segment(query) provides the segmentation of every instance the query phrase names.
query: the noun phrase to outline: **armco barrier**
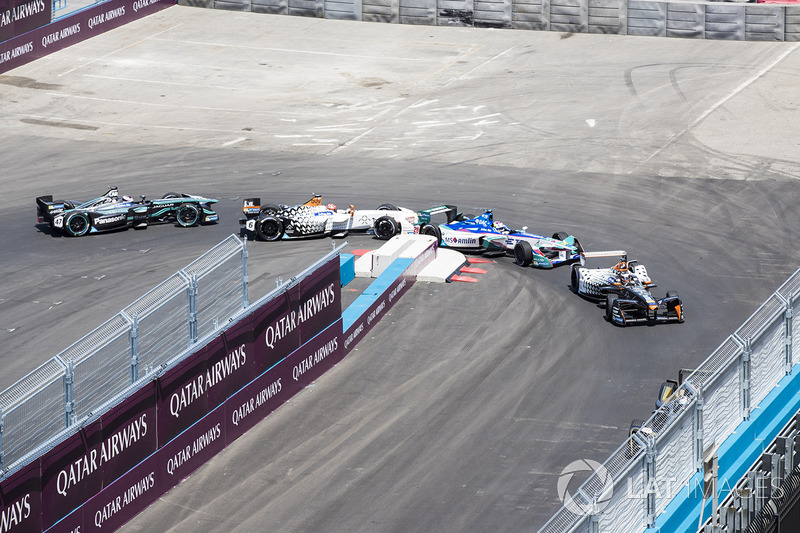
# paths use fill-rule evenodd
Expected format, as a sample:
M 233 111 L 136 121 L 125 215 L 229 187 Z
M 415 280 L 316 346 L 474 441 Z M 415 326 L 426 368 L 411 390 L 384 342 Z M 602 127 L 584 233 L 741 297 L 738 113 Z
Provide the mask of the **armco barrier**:
M 341 280 L 352 280 L 352 257 L 344 258 L 333 251 L 312 271 L 297 276 L 251 306 L 213 338 L 197 345 L 190 355 L 174 360 L 161 374 L 31 462 L 0 482 L 0 531 L 29 532 L 112 531 L 131 518 L 341 360 L 363 336 L 352 333 L 368 331 L 414 282 L 416 273 L 433 259 L 430 253 L 414 259 L 397 259 L 344 314 L 341 309 Z M 345 343 L 342 316 L 347 316 L 351 338 Z

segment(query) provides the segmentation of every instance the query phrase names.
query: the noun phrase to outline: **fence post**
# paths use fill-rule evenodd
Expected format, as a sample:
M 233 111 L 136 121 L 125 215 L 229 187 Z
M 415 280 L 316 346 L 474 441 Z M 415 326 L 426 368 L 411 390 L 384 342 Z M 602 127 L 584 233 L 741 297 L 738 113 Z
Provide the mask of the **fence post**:
M 188 298 L 188 334 L 189 346 L 193 345 L 197 340 L 197 302 L 198 286 L 196 274 L 192 274 L 187 290 Z
M 743 340 L 739 336 L 735 334 L 731 338 L 741 348 L 740 361 L 740 370 L 739 374 L 740 380 L 740 412 L 743 420 L 748 420 L 750 417 L 750 391 L 751 379 L 750 372 L 751 368 L 750 361 L 752 351 L 751 346 L 751 342 L 749 337 Z
M 792 305 L 790 301 L 782 297 L 779 293 L 775 293 L 776 298 L 785 305 L 784 318 L 784 332 L 785 354 L 785 374 L 789 376 L 792 372 L 793 361 L 792 352 L 792 324 L 793 312 Z
M 245 236 L 243 241 L 242 252 L 242 308 L 245 309 L 249 306 L 248 282 L 249 284 L 248 271 L 248 259 L 247 240 L 247 236 Z
M 74 391 L 73 387 L 74 377 L 74 363 L 71 359 L 68 363 L 64 379 L 65 389 L 65 428 L 70 427 L 74 416 Z
M 694 466 L 696 471 L 702 471 L 703 467 L 704 436 L 703 421 L 704 400 L 703 395 L 703 390 L 695 386 L 690 380 L 683 383 L 692 393 L 695 400 L 695 406 L 693 432 L 694 448 Z
M 130 355 L 131 377 L 131 384 L 135 383 L 139 380 L 138 371 L 138 315 L 133 315 L 130 333 Z
M 647 528 L 652 528 L 655 526 L 656 512 L 656 496 L 655 489 L 657 486 L 656 474 L 656 461 L 655 440 L 653 436 L 647 435 L 645 441 L 646 445 L 645 464 L 645 476 L 646 500 L 646 521 Z

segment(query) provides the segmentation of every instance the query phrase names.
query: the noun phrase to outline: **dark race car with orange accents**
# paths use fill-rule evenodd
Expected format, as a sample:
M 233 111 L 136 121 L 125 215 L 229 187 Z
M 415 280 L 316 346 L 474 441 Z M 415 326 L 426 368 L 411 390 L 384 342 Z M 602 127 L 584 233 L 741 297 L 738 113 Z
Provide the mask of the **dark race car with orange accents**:
M 614 251 L 610 252 L 583 252 L 580 264 L 572 264 L 570 283 L 573 292 L 590 300 L 601 302 L 605 300 L 606 319 L 613 324 L 623 326 L 640 323 L 651 324 L 662 322 L 684 322 L 685 314 L 681 298 L 676 291 L 667 291 L 665 297 L 658 299 L 652 296 L 651 291 L 655 286 L 647 273 L 646 267 L 633 260 L 628 261 L 626 251 Z M 584 266 L 586 257 L 606 257 L 619 256 L 619 261 L 614 266 L 606 268 L 588 268 Z

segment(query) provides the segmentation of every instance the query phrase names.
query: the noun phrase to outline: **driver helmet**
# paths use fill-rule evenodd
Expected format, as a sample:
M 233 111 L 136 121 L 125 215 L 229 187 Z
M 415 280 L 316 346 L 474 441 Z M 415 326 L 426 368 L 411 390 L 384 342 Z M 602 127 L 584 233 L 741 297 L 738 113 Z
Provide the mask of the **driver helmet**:
M 627 262 L 623 260 L 620 260 L 620 261 L 615 267 L 616 270 L 620 272 L 628 272 Z
M 132 197 L 128 195 L 124 195 L 122 198 L 123 201 L 126 202 L 132 202 L 133 200 L 133 198 Z
M 495 230 L 502 232 L 509 231 L 509 228 L 503 223 L 498 221 L 494 221 L 492 225 Z
M 329 203 L 326 207 L 328 210 L 333 211 L 335 212 L 337 209 L 335 204 Z

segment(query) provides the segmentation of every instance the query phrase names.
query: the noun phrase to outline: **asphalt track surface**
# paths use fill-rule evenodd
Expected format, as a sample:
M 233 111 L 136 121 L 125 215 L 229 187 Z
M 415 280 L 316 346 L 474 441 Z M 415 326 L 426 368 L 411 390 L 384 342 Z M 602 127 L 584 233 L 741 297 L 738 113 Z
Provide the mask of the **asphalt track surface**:
M 604 460 L 625 438 L 630 419 L 648 417 L 660 382 L 700 363 L 800 265 L 799 245 L 798 44 L 727 42 L 359 23 L 226 12 L 176 6 L 0 76 L 1 181 L 0 218 L 0 388 L 6 388 L 230 234 L 237 232 L 242 197 L 260 196 L 267 202 L 298 203 L 319 192 L 327 202 L 366 208 L 387 202 L 418 209 L 448 201 L 471 213 L 493 207 L 497 219 L 538 232 L 573 232 L 589 250 L 623 248 L 646 265 L 659 290 L 677 289 L 689 315 L 686 324 L 620 329 L 605 322 L 602 309 L 568 291 L 568 267 L 539 272 L 499 258 L 475 284 L 416 284 L 349 357 L 125 526 L 123 531 L 529 531 L 539 529 L 560 506 L 555 484 L 562 469 L 576 459 Z M 188 229 L 165 226 L 76 239 L 54 237 L 35 224 L 34 197 L 43 194 L 79 199 L 101 195 L 110 184 L 133 196 L 178 191 L 219 198 L 220 224 Z M 329 238 L 294 242 L 250 243 L 251 301 L 331 249 Z M 380 243 L 366 236 L 350 236 L 347 249 L 374 248 Z

